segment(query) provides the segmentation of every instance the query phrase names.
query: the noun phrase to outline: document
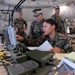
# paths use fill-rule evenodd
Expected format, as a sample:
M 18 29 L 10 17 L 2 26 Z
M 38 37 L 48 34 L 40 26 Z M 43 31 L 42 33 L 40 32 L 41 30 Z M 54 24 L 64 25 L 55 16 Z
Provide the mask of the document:
M 55 53 L 53 57 L 53 58 L 59 60 L 63 60 L 61 59 L 69 54 L 67 53 Z
M 53 48 L 50 43 L 46 40 L 43 44 L 38 47 L 37 46 L 37 50 L 44 51 L 51 51 L 49 50 Z
M 69 59 L 75 60 L 75 52 L 72 52 L 66 55 L 64 56 L 67 57 Z
M 55 59 L 62 60 L 63 57 L 65 57 L 69 59 L 75 60 L 75 52 L 70 52 L 72 53 L 55 53 L 54 57 L 53 58 Z
M 51 51 L 49 50 L 53 48 L 50 43 L 46 40 L 43 44 L 38 47 L 26 47 L 31 50 L 35 50 L 46 51 Z
M 27 47 L 28 49 L 33 50 L 37 49 L 37 47 Z
M 63 57 L 61 61 L 61 63 L 60 61 L 58 65 L 57 66 L 58 68 L 61 67 L 62 64 L 64 64 L 64 66 L 69 70 L 67 71 L 74 70 L 75 70 L 75 62 L 73 62 L 68 59 L 64 57 Z M 55 70 L 56 68 L 57 67 L 53 67 L 52 70 Z
M 70 61 L 71 60 L 65 59 L 67 58 L 62 58 L 62 62 L 66 63 L 68 65 L 74 69 L 75 69 L 75 63 Z

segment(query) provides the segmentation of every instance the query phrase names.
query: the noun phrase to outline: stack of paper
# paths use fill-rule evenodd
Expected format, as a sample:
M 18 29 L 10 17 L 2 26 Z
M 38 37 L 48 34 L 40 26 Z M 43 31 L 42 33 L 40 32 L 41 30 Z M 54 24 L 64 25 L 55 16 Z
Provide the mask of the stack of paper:
M 55 53 L 54 58 L 55 59 L 62 60 L 63 57 L 67 57 L 69 59 L 75 60 L 75 52 L 70 52 L 72 53 Z
M 67 57 L 69 59 L 75 60 L 75 52 L 72 52 L 67 55 L 64 56 Z
M 66 58 L 62 58 L 62 59 L 57 66 L 58 68 L 62 66 L 60 65 L 64 64 L 65 67 L 69 70 L 69 68 L 72 68 L 72 70 L 75 70 L 75 63 L 73 62 L 72 62 Z M 55 67 L 53 67 L 53 70 L 57 68 Z
M 64 63 L 68 65 L 75 70 L 75 63 L 70 61 L 71 60 L 65 59 L 67 58 L 62 58 L 61 64 L 62 63 Z
M 62 58 L 68 55 L 68 53 L 54 53 L 56 54 L 52 57 L 55 59 L 62 60 Z

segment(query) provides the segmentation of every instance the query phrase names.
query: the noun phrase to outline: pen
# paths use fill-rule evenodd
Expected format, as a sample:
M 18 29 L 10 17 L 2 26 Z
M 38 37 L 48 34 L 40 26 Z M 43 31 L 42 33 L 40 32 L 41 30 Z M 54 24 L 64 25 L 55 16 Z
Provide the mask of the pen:
M 54 75 L 57 75 L 58 73 L 58 71 L 56 71 Z

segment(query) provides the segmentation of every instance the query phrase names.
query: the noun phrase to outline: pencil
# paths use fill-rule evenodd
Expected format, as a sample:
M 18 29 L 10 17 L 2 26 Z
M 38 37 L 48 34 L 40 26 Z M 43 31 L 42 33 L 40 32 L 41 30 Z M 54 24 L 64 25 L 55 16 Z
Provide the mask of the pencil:
M 58 73 L 58 71 L 56 71 L 54 75 L 57 75 Z
M 6 63 L 7 63 L 12 66 L 14 65 L 9 62 L 5 60 L 1 60 Z

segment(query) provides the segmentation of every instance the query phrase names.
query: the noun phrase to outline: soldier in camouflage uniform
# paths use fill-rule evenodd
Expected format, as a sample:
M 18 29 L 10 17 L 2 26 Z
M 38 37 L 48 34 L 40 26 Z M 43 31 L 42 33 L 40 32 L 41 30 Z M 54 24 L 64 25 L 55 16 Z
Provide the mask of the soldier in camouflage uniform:
M 14 27 L 18 29 L 18 31 L 24 31 L 24 33 L 27 28 L 27 22 L 21 17 L 23 16 L 22 12 L 19 12 L 19 17 L 14 20 Z
M 57 53 L 64 52 L 64 53 L 73 51 L 73 49 L 70 44 L 68 40 L 65 36 L 64 34 L 59 33 L 56 31 L 57 27 L 57 26 L 56 22 L 52 19 L 48 19 L 44 21 L 44 24 L 43 29 L 44 33 L 43 36 L 44 36 L 43 40 L 46 41 L 44 40 L 48 40 L 53 47 L 50 51 L 50 52 Z
M 35 40 L 40 41 L 42 40 L 38 40 L 42 35 L 43 33 L 42 29 L 43 27 L 43 20 L 44 22 L 43 15 L 41 9 L 36 9 L 34 10 L 33 11 L 33 15 L 35 19 L 36 20 L 32 22 L 30 27 L 30 31 L 29 35 L 30 39 L 34 39 L 35 42 Z
M 14 27 L 16 31 L 16 36 L 18 41 L 23 42 L 27 37 L 26 33 L 25 32 L 26 28 L 27 30 L 27 25 L 26 21 L 21 17 L 23 16 L 22 12 L 19 12 L 19 17 L 18 18 L 14 20 Z
M 61 17 L 59 16 L 60 10 L 59 6 L 55 7 L 55 12 L 54 16 L 53 14 L 51 18 L 56 21 L 57 25 L 58 23 L 57 31 L 60 33 L 65 33 L 64 24 L 64 23 Z

